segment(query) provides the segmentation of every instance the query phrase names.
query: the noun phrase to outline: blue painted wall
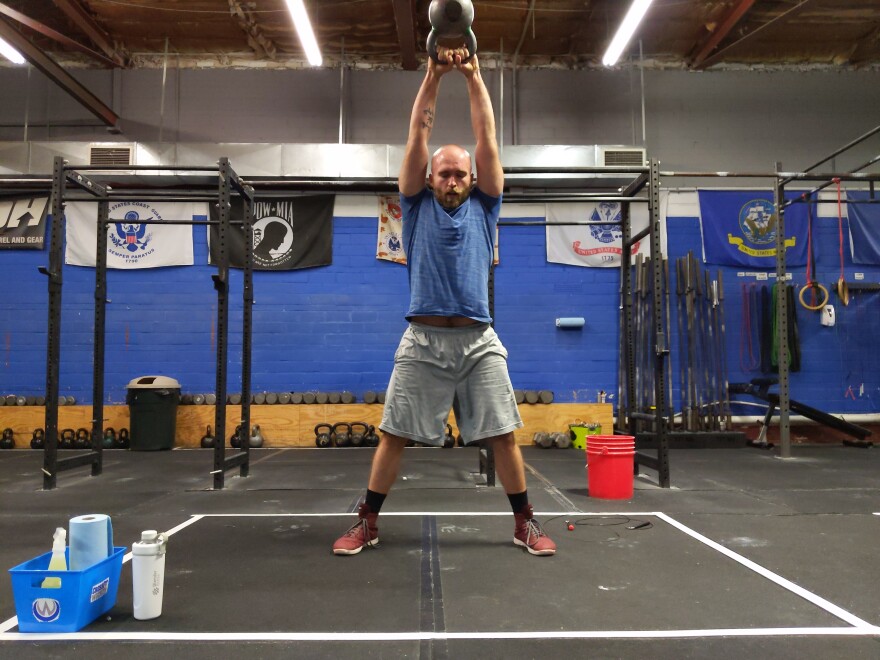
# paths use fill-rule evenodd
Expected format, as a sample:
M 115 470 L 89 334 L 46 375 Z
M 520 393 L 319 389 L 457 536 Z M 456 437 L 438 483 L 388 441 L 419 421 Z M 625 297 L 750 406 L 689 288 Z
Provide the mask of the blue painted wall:
M 405 267 L 375 259 L 376 218 L 335 218 L 333 265 L 301 271 L 255 273 L 253 391 L 349 390 L 357 393 L 383 389 L 390 375 L 393 353 L 405 325 L 408 291 Z M 547 263 L 543 228 L 501 228 L 501 263 L 496 272 L 496 328 L 510 353 L 509 366 L 515 388 L 549 389 L 557 402 L 594 401 L 600 389 L 617 398 L 618 270 L 590 269 Z M 193 228 L 196 266 L 132 271 L 109 270 L 105 402 L 123 403 L 128 381 L 139 375 L 164 374 L 180 380 L 184 392 L 213 392 L 215 379 L 216 305 L 204 228 Z M 875 345 L 880 332 L 880 293 L 856 295 L 848 308 L 833 299 L 839 319 L 836 328 L 821 328 L 817 315 L 798 308 L 803 370 L 792 375 L 792 397 L 812 405 L 836 412 L 877 412 L 880 408 L 880 354 Z M 48 285 L 36 269 L 47 262 L 46 251 L 0 251 L 0 276 L 5 284 L 0 295 L 0 334 L 3 351 L 0 367 L 0 394 L 38 395 L 44 391 Z M 91 402 L 94 269 L 66 266 L 64 272 L 61 393 L 75 396 L 79 402 Z M 731 382 L 757 376 L 740 370 L 741 282 L 736 269 L 725 269 L 727 354 Z M 827 285 L 838 279 L 837 219 L 819 218 L 815 222 L 818 277 Z M 240 385 L 241 272 L 232 271 L 228 391 L 236 392 Z M 667 225 L 671 260 L 701 248 L 697 218 L 670 218 Z M 587 324 L 582 331 L 557 330 L 556 317 L 585 316 Z M 880 281 L 880 269 L 852 265 L 847 258 L 846 273 L 864 272 L 866 281 Z M 803 284 L 803 269 L 797 269 L 793 282 Z M 673 362 L 674 394 L 678 394 L 677 368 Z M 672 348 L 678 346 L 673 316 Z M 850 385 L 855 399 L 845 396 Z

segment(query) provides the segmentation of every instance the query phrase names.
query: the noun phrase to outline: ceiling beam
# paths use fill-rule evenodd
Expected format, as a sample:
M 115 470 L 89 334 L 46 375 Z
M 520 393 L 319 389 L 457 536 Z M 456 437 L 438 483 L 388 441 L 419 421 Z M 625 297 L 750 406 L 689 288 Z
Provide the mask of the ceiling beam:
M 251 48 L 259 58 L 267 58 L 274 61 L 276 59 L 277 47 L 275 43 L 268 37 L 263 32 L 259 24 L 250 11 L 243 7 L 238 0 L 228 0 L 230 12 L 233 15 L 242 31 L 246 34 L 248 43 Z
M 419 65 L 416 55 L 416 46 L 414 0 L 393 0 L 393 7 L 398 37 L 401 53 L 401 60 L 404 70 L 417 70 Z
M 84 45 L 30 17 L 15 10 L 0 2 L 0 14 L 4 15 L 32 30 L 61 44 L 92 57 L 108 66 L 113 67 L 117 66 L 117 62 L 114 61 Z
M 81 30 L 88 36 L 91 41 L 101 49 L 107 57 L 113 61 L 117 66 L 124 67 L 127 59 L 112 41 L 110 36 L 94 19 L 78 0 L 53 0 L 54 4 Z
M 738 4 L 730 10 L 726 16 L 720 21 L 720 25 L 713 31 L 701 46 L 698 46 L 699 50 L 689 63 L 690 68 L 698 68 L 706 58 L 732 30 L 754 4 L 756 0 L 741 0 Z
M 110 128 L 119 132 L 119 118 L 117 114 L 62 68 L 43 51 L 37 47 L 10 24 L 6 18 L 0 18 L 0 36 L 17 50 L 34 66 L 71 96 Z
M 693 68 L 704 69 L 716 63 L 729 51 L 752 39 L 757 35 L 774 26 L 779 27 L 785 19 L 794 17 L 802 11 L 809 4 L 811 0 L 802 0 L 798 4 L 785 11 L 737 40 L 716 51 L 706 58 L 699 66 Z
M 869 52 L 875 48 L 880 41 L 880 24 L 870 30 L 862 37 L 856 41 L 847 56 L 847 60 L 850 64 L 859 65 L 866 63 Z

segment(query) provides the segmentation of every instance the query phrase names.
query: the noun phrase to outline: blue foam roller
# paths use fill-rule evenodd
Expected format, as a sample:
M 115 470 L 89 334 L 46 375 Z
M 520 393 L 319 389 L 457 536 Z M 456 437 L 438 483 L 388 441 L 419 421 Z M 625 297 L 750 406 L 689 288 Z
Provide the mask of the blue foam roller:
M 556 318 L 556 326 L 560 328 L 582 328 L 585 324 L 585 319 L 582 317 L 572 317 L 568 318 Z

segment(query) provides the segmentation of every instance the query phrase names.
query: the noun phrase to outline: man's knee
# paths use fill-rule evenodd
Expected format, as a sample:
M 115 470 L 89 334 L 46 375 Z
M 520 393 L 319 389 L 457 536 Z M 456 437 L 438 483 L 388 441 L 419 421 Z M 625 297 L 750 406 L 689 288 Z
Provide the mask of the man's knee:
M 408 441 L 408 439 L 383 431 L 380 437 L 380 446 L 384 446 L 387 450 L 402 451 Z

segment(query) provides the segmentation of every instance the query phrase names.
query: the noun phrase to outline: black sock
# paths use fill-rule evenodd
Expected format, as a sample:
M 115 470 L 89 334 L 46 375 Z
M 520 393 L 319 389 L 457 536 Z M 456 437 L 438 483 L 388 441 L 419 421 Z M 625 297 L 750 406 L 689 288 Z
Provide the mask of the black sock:
M 378 514 L 387 495 L 387 494 L 380 493 L 367 489 L 366 493 L 365 504 L 367 504 L 372 512 Z
M 507 494 L 509 501 L 514 513 L 518 513 L 528 506 L 529 503 L 528 498 L 527 491 L 523 491 L 522 493 L 511 494 Z

